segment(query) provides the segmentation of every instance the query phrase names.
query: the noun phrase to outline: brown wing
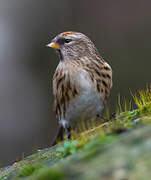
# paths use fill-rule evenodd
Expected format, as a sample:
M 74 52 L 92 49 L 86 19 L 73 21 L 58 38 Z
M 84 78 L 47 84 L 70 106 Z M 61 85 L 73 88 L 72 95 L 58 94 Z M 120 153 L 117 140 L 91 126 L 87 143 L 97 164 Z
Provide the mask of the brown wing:
M 110 93 L 110 89 L 112 86 L 112 70 L 110 66 L 104 61 L 93 60 L 92 63 L 90 63 L 85 66 L 85 70 L 90 74 L 90 77 L 92 81 L 97 92 L 101 93 L 102 94 L 103 92 L 104 96 L 104 100 L 103 98 L 104 104 L 105 104 L 107 100 Z
M 99 93 L 100 92 L 100 88 L 102 93 L 102 90 L 105 96 L 104 99 L 104 104 L 106 104 L 106 102 L 110 94 L 110 90 L 112 86 L 112 70 L 110 66 L 106 63 L 105 62 L 102 66 L 101 71 L 100 69 L 101 77 L 98 79 L 100 79 L 98 83 L 97 81 L 97 87 L 101 87 L 97 89 Z

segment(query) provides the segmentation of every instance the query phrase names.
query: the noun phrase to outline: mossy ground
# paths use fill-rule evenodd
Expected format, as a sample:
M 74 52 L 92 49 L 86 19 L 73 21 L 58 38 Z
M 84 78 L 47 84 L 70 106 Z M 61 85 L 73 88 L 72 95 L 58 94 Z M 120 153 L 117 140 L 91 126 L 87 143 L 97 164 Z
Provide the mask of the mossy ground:
M 149 177 L 150 173 L 148 169 L 151 165 L 151 159 L 149 163 L 149 150 L 151 147 L 147 142 L 151 142 L 151 124 L 150 126 L 151 118 L 151 93 L 150 88 L 147 87 L 145 91 L 141 91 L 132 96 L 137 107 L 136 109 L 131 108 L 131 103 L 121 103 L 118 97 L 118 106 L 115 117 L 110 119 L 108 115 L 105 123 L 101 118 L 98 122 L 93 120 L 86 125 L 83 122 L 78 133 L 73 132 L 71 140 L 58 143 L 56 146 L 47 149 L 41 150 L 34 154 L 15 163 L 11 166 L 0 169 L 0 179 L 26 179 L 37 180 L 49 179 L 53 180 L 66 179 L 100 179 L 101 176 L 105 179 L 117 179 L 120 177 L 137 177 L 138 180 L 143 175 L 138 170 L 143 166 L 135 164 L 137 162 L 144 163 L 146 177 Z M 131 168 L 139 172 L 132 173 Z M 141 153 L 142 148 L 146 153 L 146 155 Z M 134 153 L 138 151 L 139 156 Z M 123 160 L 125 155 L 127 159 Z M 129 151 L 131 148 L 134 152 Z M 136 156 L 134 158 L 132 154 Z M 134 164 L 138 166 L 137 168 Z

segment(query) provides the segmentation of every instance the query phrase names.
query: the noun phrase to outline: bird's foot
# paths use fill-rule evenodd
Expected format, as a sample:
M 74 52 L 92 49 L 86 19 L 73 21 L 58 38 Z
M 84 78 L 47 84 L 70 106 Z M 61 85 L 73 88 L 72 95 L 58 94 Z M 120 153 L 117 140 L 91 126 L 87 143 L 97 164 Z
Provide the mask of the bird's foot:
M 65 135 L 66 139 L 70 139 L 71 137 L 71 128 L 69 127 L 65 127 Z

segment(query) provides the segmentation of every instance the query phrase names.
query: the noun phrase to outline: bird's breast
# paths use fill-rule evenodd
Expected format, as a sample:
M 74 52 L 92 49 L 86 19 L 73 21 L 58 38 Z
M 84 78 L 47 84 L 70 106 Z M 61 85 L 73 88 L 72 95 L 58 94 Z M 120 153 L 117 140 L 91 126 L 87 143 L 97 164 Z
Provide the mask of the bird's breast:
M 66 119 L 68 120 L 69 124 L 71 124 L 80 120 L 80 119 L 84 119 L 93 117 L 97 114 L 95 113 L 102 111 L 103 107 L 103 102 L 101 102 L 101 94 L 95 91 L 95 90 L 88 73 L 84 70 L 80 70 L 73 74 L 72 73 L 71 79 L 74 84 L 78 89 L 79 94 L 71 100 L 66 110 Z
M 93 86 L 88 73 L 87 71 L 83 70 L 79 69 L 81 70 L 77 70 L 77 72 L 76 72 L 73 74 L 72 74 L 71 78 L 73 82 L 80 90 L 81 91 L 91 91 L 89 90 L 93 88 Z

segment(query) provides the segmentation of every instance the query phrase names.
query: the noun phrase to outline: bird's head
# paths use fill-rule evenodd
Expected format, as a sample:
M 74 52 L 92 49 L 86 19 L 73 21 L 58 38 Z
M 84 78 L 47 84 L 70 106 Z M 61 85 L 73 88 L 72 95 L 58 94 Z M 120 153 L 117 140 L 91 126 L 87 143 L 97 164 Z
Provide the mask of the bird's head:
M 86 36 L 83 34 L 78 32 L 74 32 L 68 31 L 69 32 L 65 32 L 61 33 L 54 38 L 47 46 L 53 48 L 58 52 L 61 61 L 66 60 L 77 59 L 84 56 L 89 56 L 98 55 L 98 53 L 94 45 L 90 39 Z

